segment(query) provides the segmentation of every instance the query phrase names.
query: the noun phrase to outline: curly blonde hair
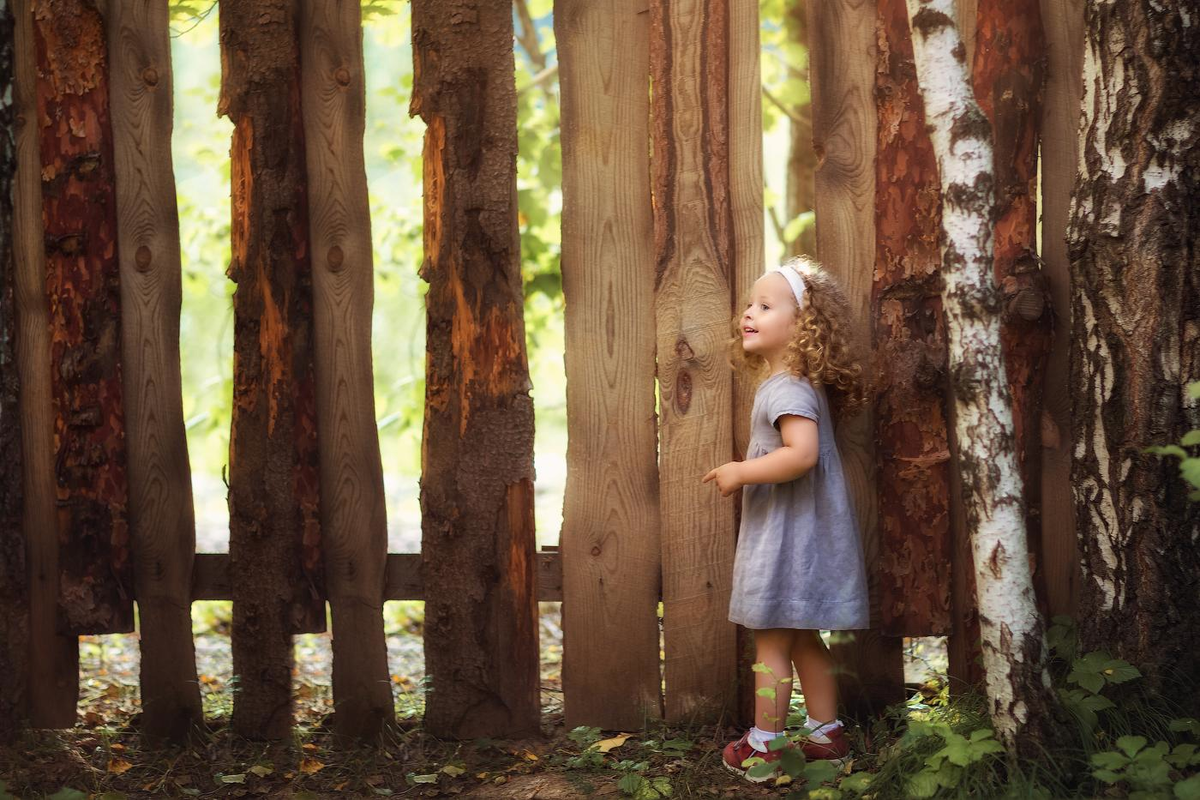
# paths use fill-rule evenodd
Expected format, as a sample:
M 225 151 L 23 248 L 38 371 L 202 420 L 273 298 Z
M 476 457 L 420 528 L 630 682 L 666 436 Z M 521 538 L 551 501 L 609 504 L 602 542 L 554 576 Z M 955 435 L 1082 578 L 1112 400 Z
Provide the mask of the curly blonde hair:
M 836 419 L 849 419 L 869 403 L 870 385 L 863 368 L 863 346 L 852 320 L 849 301 L 839 284 L 815 261 L 805 256 L 796 256 L 785 261 L 784 265 L 794 267 L 805 282 L 804 308 L 798 311 L 793 335 L 784 354 L 784 362 L 794 375 L 807 377 L 814 387 L 826 386 Z M 738 371 L 761 380 L 768 369 L 766 358 L 743 350 L 742 319 L 748 298 L 734 315 L 731 324 L 733 335 L 728 344 L 730 363 Z

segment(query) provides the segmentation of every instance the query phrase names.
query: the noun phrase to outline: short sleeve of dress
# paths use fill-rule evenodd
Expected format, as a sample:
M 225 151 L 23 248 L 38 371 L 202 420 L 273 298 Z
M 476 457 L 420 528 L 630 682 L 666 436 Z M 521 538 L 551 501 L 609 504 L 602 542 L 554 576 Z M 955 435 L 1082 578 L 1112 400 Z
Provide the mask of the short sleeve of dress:
M 820 410 L 819 401 L 816 391 L 806 378 L 780 380 L 769 395 L 767 407 L 768 417 L 772 425 L 778 429 L 778 420 L 782 415 L 792 414 L 809 418 L 815 421 L 820 421 Z

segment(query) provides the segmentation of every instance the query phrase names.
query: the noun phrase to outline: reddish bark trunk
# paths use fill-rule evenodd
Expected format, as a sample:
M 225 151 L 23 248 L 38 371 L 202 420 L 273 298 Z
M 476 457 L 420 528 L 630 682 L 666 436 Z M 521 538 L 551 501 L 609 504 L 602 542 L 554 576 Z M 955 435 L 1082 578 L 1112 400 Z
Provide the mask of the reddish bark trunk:
M 91 0 L 38 0 L 32 4 L 38 71 L 38 126 L 41 152 L 47 295 L 50 314 L 59 542 L 59 632 L 66 634 L 132 632 L 132 570 L 127 514 L 126 458 L 120 356 L 119 267 L 116 246 L 116 218 L 104 20 Z
M 876 163 L 876 260 L 872 293 L 877 390 L 876 419 L 880 535 L 883 560 L 881 571 L 882 633 L 894 636 L 947 634 L 950 630 L 950 577 L 949 452 L 944 391 L 948 356 L 941 290 L 939 237 L 941 218 L 937 164 L 925 124 L 923 105 L 918 91 L 905 0 L 879 0 L 877 14 L 878 62 L 876 76 L 878 139 Z
M 235 126 L 231 150 L 233 196 L 232 257 L 227 276 L 236 283 L 233 417 L 230 446 L 230 573 L 234 592 L 233 661 L 240 688 L 234 700 L 233 725 L 242 736 L 275 739 L 291 735 L 292 634 L 325 630 L 324 581 L 320 552 L 319 483 L 312 356 L 311 265 L 308 251 L 305 152 L 299 101 L 299 62 L 294 0 L 226 0 L 221 6 L 222 82 L 218 113 L 228 116 Z
M 993 125 L 996 220 L 994 235 L 994 276 L 1003 301 L 1001 340 L 1009 389 L 1012 395 L 1017 452 L 1026 500 L 1026 525 L 1034 586 L 1041 614 L 1048 612 L 1044 571 L 1041 566 L 1041 442 L 1043 377 L 1051 346 L 1053 321 L 1051 299 L 1037 253 L 1036 230 L 1037 223 L 1036 188 L 1039 129 L 1043 92 L 1045 43 L 1038 0 L 979 0 L 972 83 L 975 97 Z

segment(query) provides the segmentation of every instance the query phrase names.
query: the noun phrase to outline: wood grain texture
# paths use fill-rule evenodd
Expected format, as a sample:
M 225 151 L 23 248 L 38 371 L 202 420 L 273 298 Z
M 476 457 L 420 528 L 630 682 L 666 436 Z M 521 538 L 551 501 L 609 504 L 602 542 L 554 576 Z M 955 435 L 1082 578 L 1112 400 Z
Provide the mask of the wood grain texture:
M 421 555 L 417 553 L 390 553 L 386 558 L 384 600 L 425 600 L 424 582 L 421 573 Z M 232 600 L 232 589 L 230 585 L 228 555 L 223 553 L 202 553 L 196 555 L 192 580 L 192 600 Z M 560 556 L 557 551 L 541 550 L 535 555 L 536 596 L 539 602 L 563 601 L 563 576 Z M 656 591 L 655 602 L 659 598 Z
M 32 5 L 37 66 L 37 114 L 41 160 L 42 206 L 46 267 L 45 288 L 50 312 L 52 397 L 55 419 L 55 464 L 59 541 L 59 622 L 63 633 L 112 633 L 133 631 L 133 581 L 129 531 L 120 329 L 120 295 L 107 54 L 104 21 L 93 0 L 36 0 Z
M 410 112 L 426 121 L 423 161 L 424 215 L 422 278 L 427 281 L 426 387 L 421 487 L 423 577 L 439 591 L 427 597 L 424 635 L 427 670 L 433 681 L 424 719 L 428 731 L 443 738 L 518 737 L 540 732 L 537 604 L 535 596 L 533 490 L 534 417 L 526 349 L 516 199 L 517 120 L 511 3 L 444 3 L 439 0 L 413 0 L 414 83 Z
M 230 561 L 235 595 L 232 646 L 234 673 L 242 677 L 232 716 L 233 729 L 247 738 L 278 739 L 291 735 L 292 634 L 325 630 L 326 618 L 320 543 L 319 465 L 312 352 L 312 288 L 304 134 L 301 122 L 296 0 L 224 0 L 220 10 L 222 84 L 217 110 L 234 124 L 231 151 L 232 210 L 230 279 L 234 281 L 234 386 L 229 461 Z
M 382 614 L 387 541 L 383 475 L 375 413 L 371 337 L 374 275 L 368 191 L 363 150 L 365 99 L 360 2 L 349 0 L 300 4 L 300 53 L 303 114 L 309 183 L 309 239 L 316 265 L 313 277 L 314 353 L 320 452 L 321 534 L 333 628 L 334 731 L 342 737 L 372 739 L 394 718 Z
M 759 26 L 759 8 L 757 0 L 730 0 L 729 11 L 729 181 L 733 229 L 731 315 L 739 315 L 749 303 L 748 297 L 756 280 L 763 274 L 765 266 L 761 54 Z M 753 637 L 746 628 L 738 626 L 738 711 L 743 724 L 753 724 L 755 689 Z M 750 432 L 750 418 L 756 383 L 735 372 L 733 391 L 733 424 L 734 460 L 744 460 L 748 449 Z M 740 530 L 741 493 L 734 493 L 734 530 Z
M 645 0 L 557 0 L 554 11 L 562 103 L 563 197 L 562 279 L 565 302 L 568 447 L 561 550 L 564 565 L 563 676 L 565 725 L 628 730 L 663 716 L 657 608 L 660 576 L 659 505 L 655 387 L 654 275 L 646 266 L 653 261 L 653 231 L 649 171 L 649 20 Z
M 1042 0 L 1041 8 L 1046 40 L 1046 82 L 1041 124 L 1041 257 L 1047 280 L 1056 329 L 1046 367 L 1042 419 L 1042 472 L 1041 477 L 1043 549 L 1042 556 L 1050 614 L 1074 614 L 1079 599 L 1080 559 L 1071 492 L 1072 419 L 1069 380 L 1070 334 L 1072 327 L 1070 300 L 1070 265 L 1065 244 L 1070 202 L 1078 161 L 1078 127 L 1083 88 L 1082 72 L 1084 25 L 1084 0 Z
M 36 67 L 31 0 L 14 0 L 14 99 L 17 158 L 13 224 L 18 371 L 21 385 L 20 410 L 25 492 L 22 520 L 30 580 L 30 673 L 39 677 L 29 685 L 29 721 L 33 727 L 66 728 L 75 725 L 78 696 L 78 636 L 57 632 L 58 554 L 51 378 L 49 311 L 45 293 L 46 258 L 43 238 L 41 168 L 36 90 Z
M 149 739 L 184 740 L 192 726 L 203 722 L 190 614 L 192 563 L 196 544 L 191 477 L 183 415 L 179 345 L 181 290 L 179 223 L 171 151 L 173 90 L 167 7 L 151 0 L 126 0 L 104 4 L 109 50 L 122 318 L 121 333 L 128 456 L 129 512 L 141 650 L 142 733 Z
M 951 628 L 951 540 L 949 484 L 949 450 L 944 391 L 948 357 L 940 275 L 940 193 L 936 161 L 925 125 L 924 109 L 917 84 L 905 0 L 879 0 L 877 7 L 878 44 L 875 86 L 878 122 L 875 196 L 876 260 L 871 295 L 876 393 L 875 413 L 881 553 L 880 576 L 882 631 L 889 636 L 945 635 Z
M 728 4 L 723 0 L 654 0 L 651 4 L 652 148 L 655 242 L 655 299 L 661 420 L 659 460 L 662 541 L 666 715 L 668 722 L 712 722 L 735 711 L 737 696 L 736 628 L 728 619 L 735 537 L 733 501 L 700 481 L 705 473 L 734 456 L 732 378 L 725 356 L 733 285 L 733 216 L 730 203 L 728 117 Z
M 14 741 L 18 730 L 27 722 L 28 700 L 30 627 L 29 584 L 26 563 L 26 545 L 22 527 L 24 500 L 20 407 L 20 379 L 17 359 L 15 291 L 15 267 L 13 247 L 13 191 L 16 162 L 14 138 L 13 73 L 14 48 L 12 11 L 9 3 L 0 1 L 0 744 L 7 745 Z
M 848 0 L 844 2 L 808 4 L 814 145 L 818 160 L 815 182 L 818 259 L 841 282 L 853 306 L 856 326 L 869 325 L 870 294 L 875 253 L 874 200 L 875 192 L 874 165 L 877 122 L 873 92 L 875 57 L 875 4 L 866 0 Z M 902 639 L 882 635 L 878 629 L 882 619 L 879 568 L 881 558 L 878 527 L 876 470 L 870 411 L 838 425 L 837 440 L 860 528 L 870 587 L 872 629 L 841 634 L 833 653 L 840 666 L 839 691 L 846 709 L 853 715 L 868 713 L 903 698 Z

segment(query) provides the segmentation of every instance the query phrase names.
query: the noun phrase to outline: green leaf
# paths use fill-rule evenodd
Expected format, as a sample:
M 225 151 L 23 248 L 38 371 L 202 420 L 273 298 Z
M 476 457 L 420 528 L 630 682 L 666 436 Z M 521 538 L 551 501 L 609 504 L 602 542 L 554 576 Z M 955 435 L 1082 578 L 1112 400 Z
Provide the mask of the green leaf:
M 1104 751 L 1092 755 L 1090 761 L 1092 765 L 1102 769 L 1114 770 L 1121 769 L 1128 764 L 1130 759 L 1127 756 L 1115 751 Z
M 801 751 L 795 748 L 791 748 L 782 751 L 780 755 L 780 764 L 784 773 L 793 778 L 798 777 L 804 770 L 806 764 L 806 760 Z
M 1119 749 L 1132 759 L 1147 743 L 1147 739 L 1141 736 L 1127 735 L 1118 738 L 1116 744 Z
M 1125 682 L 1142 676 L 1139 670 L 1124 660 L 1118 659 L 1112 659 L 1107 663 L 1103 672 L 1104 677 L 1108 682 L 1116 684 Z
M 49 795 L 48 800 L 88 800 L 88 794 L 73 788 L 66 787 L 51 795 Z
M 645 780 L 641 775 L 633 772 L 627 772 L 619 781 L 618 786 L 622 792 L 628 795 L 635 795 L 641 788 Z
M 1200 430 L 1191 430 L 1184 434 L 1180 441 L 1183 446 L 1193 446 L 1200 445 Z
M 1200 775 L 1195 775 L 1175 784 L 1173 791 L 1174 797 L 1180 800 L 1200 800 Z
M 1192 382 L 1187 385 L 1187 393 L 1190 399 L 1196 400 L 1200 400 L 1200 380 L 1195 382 Z
M 839 787 L 848 790 L 853 791 L 860 794 L 870 786 L 873 777 L 871 773 L 863 772 L 857 772 L 846 777 L 839 783 Z
M 762 778 L 774 774 L 778 766 L 778 762 L 765 762 L 752 766 L 747 772 L 747 776 L 754 778 Z
M 759 696 L 766 697 L 771 699 L 775 699 L 776 695 L 775 689 L 771 687 L 762 687 L 757 690 L 756 693 Z
M 1196 487 L 1200 489 L 1200 458 L 1185 458 L 1180 463 L 1180 472 L 1183 478 Z
M 768 751 L 774 752 L 789 746 L 791 742 L 789 738 L 786 734 L 784 734 L 774 738 L 768 742 Z
M 836 777 L 838 770 L 833 764 L 825 760 L 815 760 L 807 763 L 803 770 L 807 780 L 814 785 L 826 782 L 831 781 Z
M 1144 451 L 1150 454 L 1162 456 L 1175 456 L 1181 458 L 1187 458 L 1187 453 L 1180 447 L 1176 445 L 1172 445 L 1158 446 L 1145 446 Z
M 1096 770 L 1091 773 L 1095 778 L 1109 784 L 1115 783 L 1123 779 L 1123 776 L 1109 770 Z
M 1196 735 L 1200 735 L 1200 721 L 1190 717 L 1176 718 L 1169 721 L 1168 726 L 1169 730 L 1176 732 L 1181 732 L 1185 731 Z
M 940 786 L 936 773 L 925 771 L 924 770 L 908 778 L 906 789 L 909 796 L 917 798 L 929 798 L 934 796 L 938 791 Z

